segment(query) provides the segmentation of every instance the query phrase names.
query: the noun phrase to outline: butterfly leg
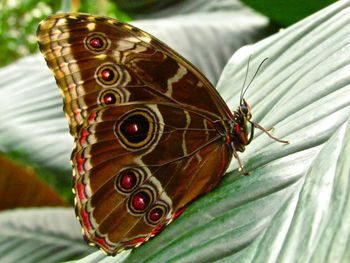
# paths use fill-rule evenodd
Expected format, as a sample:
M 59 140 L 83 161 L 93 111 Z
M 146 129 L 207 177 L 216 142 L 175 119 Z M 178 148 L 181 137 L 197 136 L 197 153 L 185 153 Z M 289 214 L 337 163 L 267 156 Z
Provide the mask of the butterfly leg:
M 279 139 L 273 136 L 269 131 L 273 129 L 274 128 L 266 129 L 257 123 L 255 122 L 250 121 L 251 124 L 256 128 L 261 130 L 267 134 L 270 138 L 274 140 L 285 144 L 289 144 L 289 142 L 288 141 Z
M 237 161 L 239 166 L 239 171 L 240 171 L 244 174 L 242 175 L 248 176 L 249 174 L 249 172 L 245 169 L 243 165 L 235 148 L 233 143 L 232 143 L 233 155 Z

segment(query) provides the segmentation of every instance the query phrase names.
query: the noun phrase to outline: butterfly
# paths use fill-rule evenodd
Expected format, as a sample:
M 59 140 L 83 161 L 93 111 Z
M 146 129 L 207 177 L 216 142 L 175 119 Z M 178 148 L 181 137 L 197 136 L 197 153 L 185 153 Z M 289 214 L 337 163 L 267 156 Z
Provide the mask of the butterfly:
M 246 174 L 238 156 L 253 139 L 254 128 L 260 129 L 277 141 L 288 143 L 272 136 L 269 131 L 251 120 L 251 110 L 242 93 L 237 110 L 232 112 L 206 77 L 189 62 L 166 45 L 149 34 L 131 25 L 109 18 L 85 14 L 59 13 L 49 17 L 38 25 L 37 36 L 40 49 L 54 75 L 64 100 L 64 112 L 69 122 L 70 132 L 75 140 L 71 160 L 73 171 L 76 214 L 82 226 L 84 237 L 90 244 L 96 245 L 108 254 L 114 255 L 125 249 L 136 247 L 147 241 L 183 212 L 186 206 L 198 197 L 212 190 L 221 179 L 233 156 L 238 160 L 240 168 Z

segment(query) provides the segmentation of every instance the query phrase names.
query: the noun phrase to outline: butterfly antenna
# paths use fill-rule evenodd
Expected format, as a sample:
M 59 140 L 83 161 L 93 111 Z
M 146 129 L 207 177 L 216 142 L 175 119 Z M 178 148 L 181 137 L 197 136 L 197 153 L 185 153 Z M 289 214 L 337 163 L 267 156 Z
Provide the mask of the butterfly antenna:
M 255 78 L 264 62 L 268 60 L 268 58 L 265 58 L 260 64 L 257 69 L 253 77 L 246 88 L 245 89 L 242 95 L 241 96 L 241 100 L 242 100 L 246 92 Z
M 247 68 L 246 67 L 246 72 L 244 80 L 241 91 L 240 98 L 240 104 L 242 104 L 243 94 L 243 92 L 245 88 L 244 88 L 247 78 L 247 77 L 249 70 L 249 66 L 251 58 L 251 54 L 248 59 Z

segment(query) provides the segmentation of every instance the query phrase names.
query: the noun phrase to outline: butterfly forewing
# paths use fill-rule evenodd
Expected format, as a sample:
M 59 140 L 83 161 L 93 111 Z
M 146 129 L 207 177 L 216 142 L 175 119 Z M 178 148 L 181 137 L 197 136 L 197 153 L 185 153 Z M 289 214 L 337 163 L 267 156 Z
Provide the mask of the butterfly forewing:
M 209 191 L 217 184 L 231 160 L 232 150 L 226 140 L 225 130 L 220 123 L 233 116 L 226 105 L 206 78 L 188 62 L 154 37 L 132 26 L 112 19 L 79 14 L 58 14 L 48 18 L 41 23 L 38 29 L 38 41 L 48 65 L 52 69 L 64 99 L 64 109 L 70 124 L 70 130 L 75 139 L 75 147 L 72 154 L 74 189 L 76 193 L 76 213 L 82 225 L 86 239 L 94 243 L 111 255 L 125 248 L 132 248 L 146 241 L 174 218 L 187 205 L 200 195 Z
M 171 101 L 175 103 L 193 106 L 198 110 L 204 110 L 208 114 L 214 114 L 221 117 L 230 116 L 230 111 L 207 79 L 188 62 L 158 40 L 146 33 L 130 25 L 112 19 L 85 15 L 60 14 L 49 17 L 41 23 L 38 29 L 38 40 L 40 48 L 53 72 L 64 97 L 65 111 L 70 121 L 71 132 L 74 136 L 78 128 L 90 112 L 103 104 L 102 91 L 113 90 L 119 103 L 124 103 L 132 101 Z M 113 74 L 115 78 L 103 79 L 109 69 Z

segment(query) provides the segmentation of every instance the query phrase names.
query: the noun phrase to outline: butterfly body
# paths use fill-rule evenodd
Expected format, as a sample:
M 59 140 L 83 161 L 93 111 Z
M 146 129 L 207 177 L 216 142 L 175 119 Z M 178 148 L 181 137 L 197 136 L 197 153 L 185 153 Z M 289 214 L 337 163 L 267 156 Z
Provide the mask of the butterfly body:
M 210 82 L 188 62 L 164 44 L 144 31 L 113 19 L 82 14 L 57 14 L 47 18 L 38 27 L 38 40 L 41 51 L 54 74 L 64 100 L 64 111 L 69 121 L 70 131 L 76 141 L 72 156 L 76 213 L 87 241 L 97 245 L 109 254 L 116 254 L 122 250 L 140 245 L 156 234 L 180 214 L 187 205 L 199 196 L 213 189 L 221 179 L 233 156 L 238 158 L 237 151 L 244 151 L 245 145 L 249 144 L 253 134 L 248 135 L 248 123 L 251 117 L 249 105 L 242 99 L 237 111 L 232 113 Z

